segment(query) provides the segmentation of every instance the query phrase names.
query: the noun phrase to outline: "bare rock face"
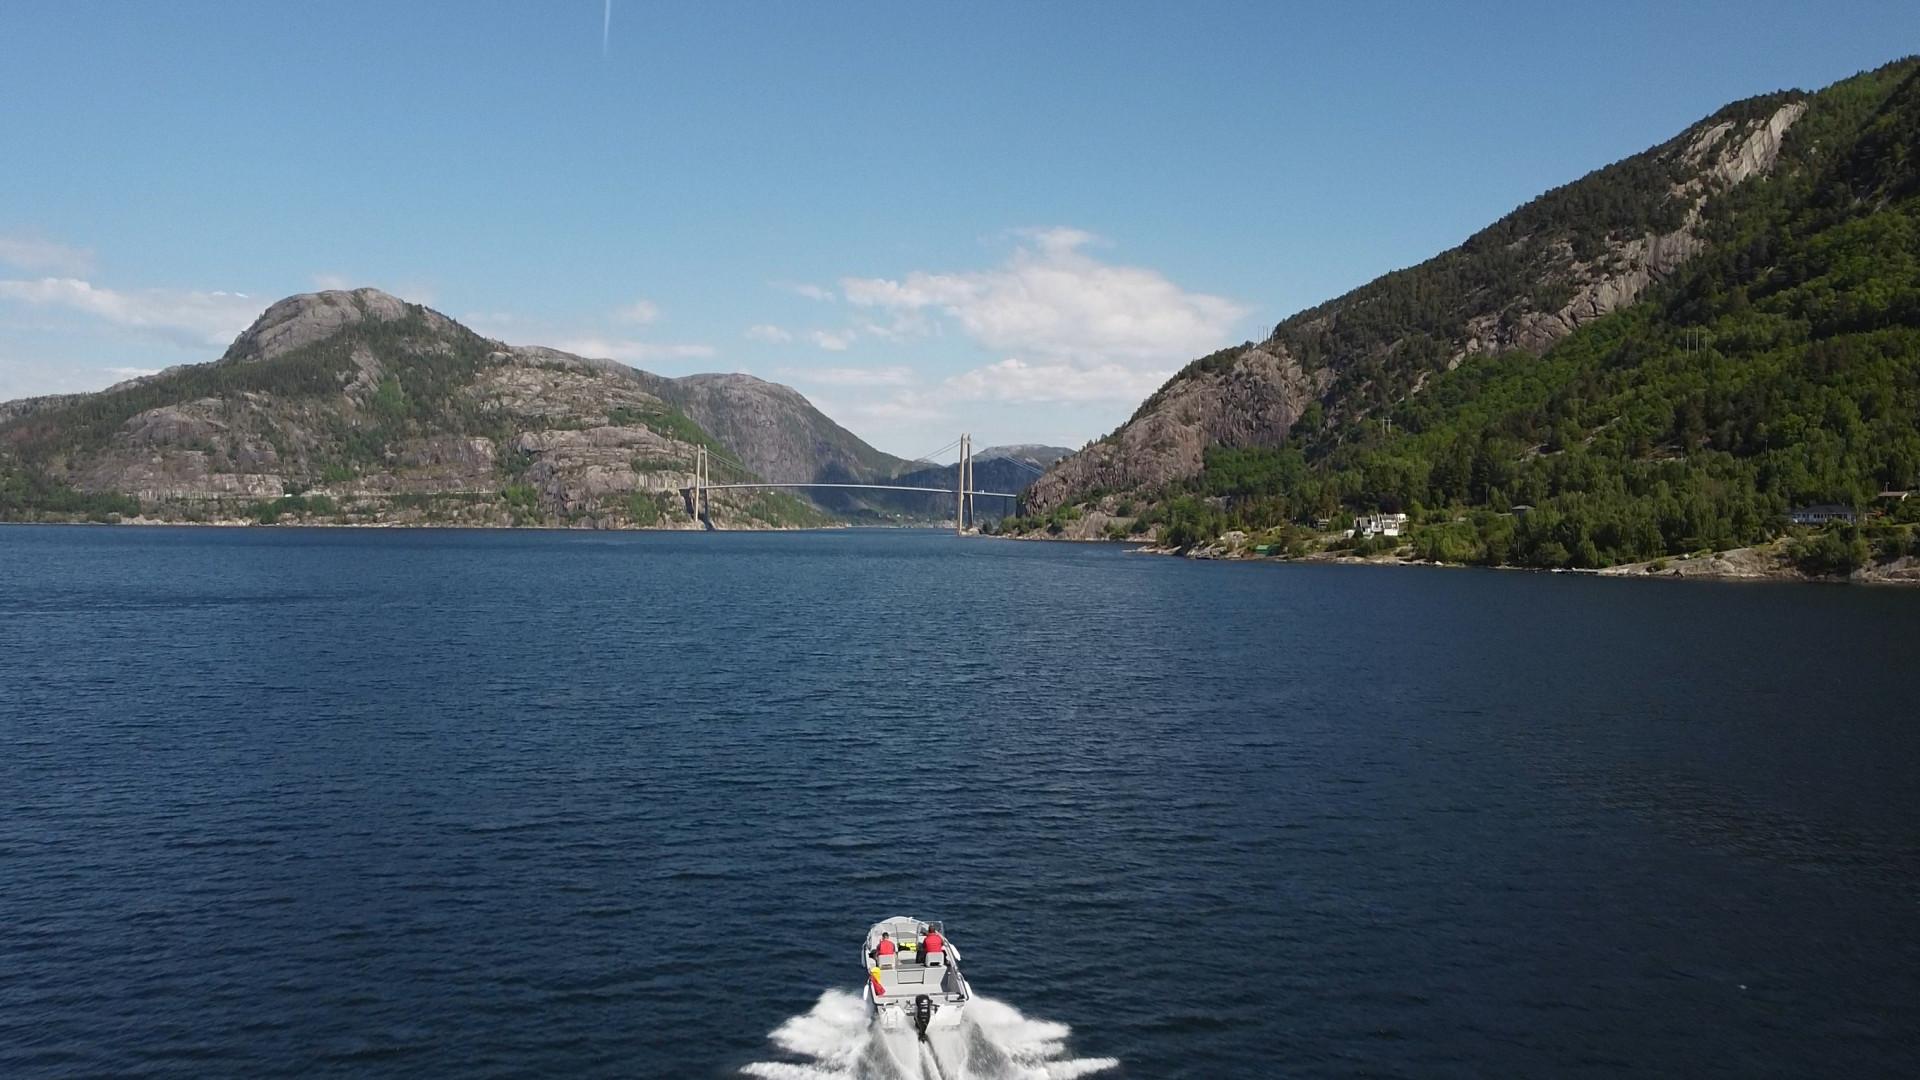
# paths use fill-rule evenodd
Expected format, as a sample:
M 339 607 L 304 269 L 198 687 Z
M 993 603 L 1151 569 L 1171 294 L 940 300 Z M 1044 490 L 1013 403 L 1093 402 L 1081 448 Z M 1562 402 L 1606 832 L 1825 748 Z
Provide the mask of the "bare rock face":
M 1766 121 L 1751 126 L 1743 138 L 1727 142 L 1737 126 L 1730 120 L 1711 125 L 1695 136 L 1680 154 L 1681 161 L 1694 172 L 1690 178 L 1671 187 L 1667 197 L 1690 204 L 1683 224 L 1675 230 L 1609 241 L 1602 256 L 1587 261 L 1574 260 L 1571 249 L 1561 245 L 1565 276 L 1575 287 L 1575 296 L 1556 311 L 1544 312 L 1523 307 L 1517 312 L 1488 312 L 1469 320 L 1469 331 L 1454 356 L 1454 364 L 1472 354 L 1520 349 L 1541 352 L 1583 324 L 1635 303 L 1653 284 L 1662 281 L 1707 247 L 1696 231 L 1708 197 L 1771 170 L 1777 160 L 1786 132 L 1805 111 L 1805 102 L 1792 102 L 1777 109 Z
M 667 493 L 692 482 L 689 446 L 642 427 L 600 426 L 583 430 L 561 430 L 523 433 L 515 441 L 515 450 L 534 458 L 524 477 L 539 492 L 542 502 L 562 512 L 580 512 L 608 499 L 636 492 Z
M 392 463 L 399 468 L 412 470 L 429 469 L 445 470 L 455 475 L 490 475 L 495 467 L 496 455 L 492 440 L 480 437 L 453 435 L 441 435 L 409 440 L 391 454 Z
M 572 356 L 551 350 L 517 348 L 499 355 L 503 363 L 484 372 L 468 391 L 471 397 L 485 406 L 498 409 L 529 422 L 571 422 L 606 423 L 615 410 L 664 410 L 664 403 L 647 391 L 631 369 L 601 369 Z
M 1329 372 L 1307 373 L 1283 351 L 1269 347 L 1248 347 L 1225 371 L 1205 372 L 1170 383 L 1132 420 L 1110 438 L 1063 461 L 1033 484 L 1027 493 L 1027 506 L 1041 514 L 1082 492 L 1156 487 L 1171 480 L 1199 474 L 1209 445 L 1276 446 L 1331 377 Z
M 1575 262 L 1568 256 L 1567 274 L 1576 284 L 1575 296 L 1555 312 L 1540 312 L 1528 308 L 1482 314 L 1469 320 L 1467 333 L 1451 359 L 1454 366 L 1470 355 L 1520 349 L 1540 353 L 1585 323 L 1632 304 L 1652 285 L 1665 279 L 1689 259 L 1705 250 L 1705 243 L 1694 234 L 1692 221 L 1686 227 L 1663 234 L 1651 234 L 1609 244 L 1605 255 L 1590 262 Z
M 175 447 L 143 455 L 116 453 L 100 457 L 79 477 L 80 485 L 85 489 L 118 491 L 146 501 L 244 499 L 271 499 L 283 494 L 285 479 L 278 473 L 247 471 L 247 466 L 260 467 L 257 460 L 238 461 L 223 450 L 188 449 Z
M 496 444 L 486 437 L 448 434 L 408 439 L 389 449 L 383 468 L 349 481 L 319 486 L 320 493 L 345 497 L 373 494 L 421 494 L 490 493 L 498 488 Z
M 1771 171 L 1776 162 L 1788 129 L 1805 113 L 1807 106 L 1804 101 L 1796 101 L 1780 107 L 1762 124 L 1753 129 L 1730 152 L 1723 151 L 1716 155 L 1709 166 L 1710 175 L 1723 186 L 1731 186 Z M 1722 123 L 1709 130 L 1717 133 L 1710 140 L 1705 132 L 1696 142 L 1697 148 L 1690 148 L 1690 159 L 1698 163 L 1720 142 L 1732 127 L 1731 123 Z
M 376 289 L 364 288 L 348 291 L 333 290 L 293 296 L 273 304 L 230 347 L 225 357 L 232 361 L 255 362 L 273 359 L 304 346 L 331 337 L 345 327 L 365 321 L 390 322 L 406 318 L 411 310 L 403 300 Z M 430 326 L 436 330 L 451 329 L 455 324 L 438 313 L 421 307 Z
M 224 418 L 225 410 L 223 402 L 214 398 L 205 398 L 177 406 L 162 406 L 137 415 L 123 427 L 123 440 L 129 447 L 151 449 L 170 447 L 209 447 L 217 440 L 224 439 L 229 427 Z
M 243 396 L 231 401 L 211 397 L 148 410 L 130 418 L 105 448 L 88 458 L 76 480 L 83 489 L 119 491 L 149 500 L 189 498 L 276 497 L 283 491 L 283 462 L 277 447 L 256 428 L 256 403 Z

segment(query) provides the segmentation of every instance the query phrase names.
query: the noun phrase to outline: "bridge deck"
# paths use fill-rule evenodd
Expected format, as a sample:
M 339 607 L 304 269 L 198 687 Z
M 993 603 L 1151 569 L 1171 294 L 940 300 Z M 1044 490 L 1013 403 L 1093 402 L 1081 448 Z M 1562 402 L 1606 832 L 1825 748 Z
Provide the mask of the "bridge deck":
M 766 482 L 762 483 L 736 483 L 699 485 L 700 490 L 707 491 L 754 488 L 823 488 L 875 490 L 929 493 L 949 495 L 955 494 L 955 489 L 896 485 L 845 483 L 822 483 Z M 969 490 L 964 493 L 969 495 L 1010 498 L 1019 498 L 1017 493 Z M 684 492 L 691 492 L 695 485 L 687 485 L 679 489 Z

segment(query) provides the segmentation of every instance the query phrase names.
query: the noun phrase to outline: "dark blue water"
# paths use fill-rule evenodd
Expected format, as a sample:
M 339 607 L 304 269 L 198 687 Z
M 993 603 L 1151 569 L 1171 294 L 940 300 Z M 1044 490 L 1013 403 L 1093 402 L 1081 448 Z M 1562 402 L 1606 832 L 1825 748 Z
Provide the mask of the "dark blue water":
M 909 532 L 678 535 L 0 527 L 0 1075 L 720 1076 L 781 1055 L 766 1034 L 835 987 L 855 990 L 858 935 L 881 915 L 944 917 L 981 992 L 1071 1028 L 1069 1054 L 1120 1058 L 1119 1076 L 1530 1075 L 1913 1075 L 1920 1060 L 1920 591 L 1632 582 L 1468 571 L 1185 563 L 1090 546 L 1019 544 Z

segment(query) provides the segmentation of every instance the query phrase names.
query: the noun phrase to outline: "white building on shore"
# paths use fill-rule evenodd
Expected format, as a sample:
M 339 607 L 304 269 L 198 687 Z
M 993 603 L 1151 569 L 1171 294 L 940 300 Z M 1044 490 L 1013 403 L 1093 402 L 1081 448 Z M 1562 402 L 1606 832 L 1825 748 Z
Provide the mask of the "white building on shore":
M 1397 538 L 1405 532 L 1408 521 L 1408 515 L 1404 513 L 1363 515 L 1355 519 L 1353 535 L 1358 538 L 1366 538 L 1377 535 Z

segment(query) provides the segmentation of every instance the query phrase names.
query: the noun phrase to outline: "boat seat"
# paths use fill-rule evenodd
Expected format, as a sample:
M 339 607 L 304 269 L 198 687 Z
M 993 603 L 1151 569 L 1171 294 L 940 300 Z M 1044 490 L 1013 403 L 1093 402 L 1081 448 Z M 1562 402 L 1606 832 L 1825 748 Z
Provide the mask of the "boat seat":
M 893 969 L 896 965 L 897 953 L 879 954 L 875 960 L 875 965 L 883 969 Z

